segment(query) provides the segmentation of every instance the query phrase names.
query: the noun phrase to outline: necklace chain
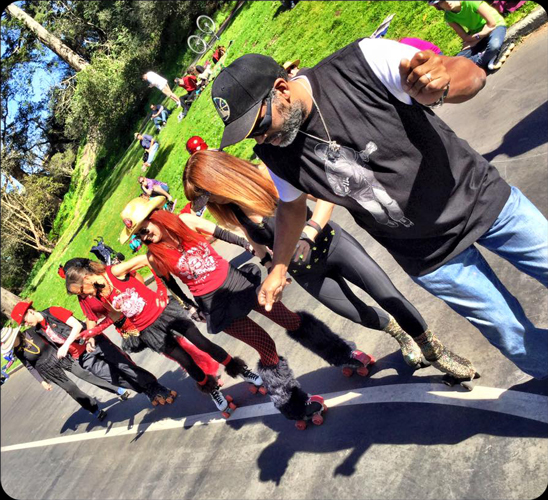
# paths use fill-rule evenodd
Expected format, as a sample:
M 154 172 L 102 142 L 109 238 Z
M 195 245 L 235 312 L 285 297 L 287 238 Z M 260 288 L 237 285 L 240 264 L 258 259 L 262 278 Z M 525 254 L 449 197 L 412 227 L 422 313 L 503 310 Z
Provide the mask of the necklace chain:
M 299 130 L 300 133 L 317 140 L 328 144 L 331 149 L 336 151 L 340 149 L 340 145 L 336 141 L 332 141 L 329 132 L 322 114 L 320 109 L 313 95 L 306 85 L 302 82 L 303 78 L 299 78 L 294 80 L 302 86 L 311 98 L 317 110 L 325 131 L 328 138 L 328 140 L 323 139 L 313 135 L 307 133 L 301 130 Z

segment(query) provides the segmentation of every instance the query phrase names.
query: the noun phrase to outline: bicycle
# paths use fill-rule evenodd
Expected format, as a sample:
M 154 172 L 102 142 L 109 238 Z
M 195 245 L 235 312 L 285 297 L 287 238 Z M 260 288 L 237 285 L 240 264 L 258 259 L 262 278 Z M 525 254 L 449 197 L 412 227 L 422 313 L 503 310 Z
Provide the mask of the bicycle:
M 199 30 L 206 35 L 212 35 L 212 36 L 208 44 L 201 35 L 192 35 L 187 38 L 187 44 L 192 51 L 198 54 L 204 54 L 219 38 L 215 33 L 216 25 L 213 19 L 206 15 L 200 15 L 197 19 L 196 23 Z

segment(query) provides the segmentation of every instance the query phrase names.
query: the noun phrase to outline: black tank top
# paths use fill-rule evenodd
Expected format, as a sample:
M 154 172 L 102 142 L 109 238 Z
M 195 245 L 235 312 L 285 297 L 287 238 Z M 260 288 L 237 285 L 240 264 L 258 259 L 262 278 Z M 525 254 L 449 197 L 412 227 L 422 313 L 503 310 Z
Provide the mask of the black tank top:
M 307 77 L 331 137 L 341 148 L 335 152 L 326 143 L 326 132 L 315 105 L 300 131 L 316 138 L 299 133 L 289 146 L 281 148 L 266 144 L 254 146 L 254 151 L 272 172 L 303 192 L 347 208 L 357 223 L 387 249 L 401 266 L 412 276 L 424 275 L 436 269 L 471 245 L 489 229 L 500 213 L 510 194 L 510 188 L 493 166 L 461 139 L 430 109 L 413 100 L 411 104 L 405 104 L 392 95 L 371 69 L 359 45 L 359 40 L 330 55 L 311 69 L 298 73 Z

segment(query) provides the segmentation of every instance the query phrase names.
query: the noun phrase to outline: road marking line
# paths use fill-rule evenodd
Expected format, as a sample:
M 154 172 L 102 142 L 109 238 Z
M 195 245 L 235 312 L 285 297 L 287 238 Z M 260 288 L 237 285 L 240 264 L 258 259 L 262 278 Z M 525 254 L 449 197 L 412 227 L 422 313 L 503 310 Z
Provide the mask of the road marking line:
M 477 386 L 470 392 L 457 391 L 442 384 L 426 384 L 400 384 L 361 388 L 356 390 L 335 392 L 324 395 L 325 401 L 329 408 L 353 405 L 385 403 L 418 403 L 451 405 L 496 412 L 534 420 L 548 424 L 548 397 L 529 393 L 496 388 Z M 2 447 L 0 451 L 4 452 L 113 437 L 117 437 L 196 426 L 226 423 L 225 419 L 219 417 L 218 411 L 174 419 L 167 419 L 147 424 L 138 424 L 131 427 L 119 427 L 13 445 Z M 239 408 L 230 418 L 230 421 L 260 417 L 279 413 L 271 403 L 264 403 Z

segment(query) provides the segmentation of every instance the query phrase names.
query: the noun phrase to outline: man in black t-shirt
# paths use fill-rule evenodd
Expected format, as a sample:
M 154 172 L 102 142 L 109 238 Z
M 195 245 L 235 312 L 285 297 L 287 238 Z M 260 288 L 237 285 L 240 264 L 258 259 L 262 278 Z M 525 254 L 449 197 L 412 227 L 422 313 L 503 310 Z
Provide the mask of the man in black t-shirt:
M 359 225 L 385 247 L 414 281 L 439 298 L 477 327 L 491 343 L 523 371 L 539 379 L 548 377 L 547 330 L 536 328 L 526 317 L 520 305 L 496 277 L 475 246 L 478 242 L 548 287 L 548 224 L 545 218 L 517 188 L 508 186 L 493 166 L 461 139 L 429 108 L 447 102 L 461 103 L 473 97 L 485 84 L 485 72 L 465 58 L 440 56 L 389 40 L 365 39 L 349 44 L 290 81 L 272 58 L 256 54 L 243 55 L 222 71 L 213 84 L 212 99 L 225 126 L 221 149 L 249 137 L 256 140 L 255 154 L 268 166 L 280 195 L 276 224 L 285 230 L 277 231 L 272 270 L 259 291 L 259 301 L 269 309 L 285 287 L 287 265 L 304 226 L 307 194 L 346 207 Z M 357 183 L 356 171 L 362 168 L 363 178 Z M 348 150 L 352 151 L 355 159 L 349 162 Z

